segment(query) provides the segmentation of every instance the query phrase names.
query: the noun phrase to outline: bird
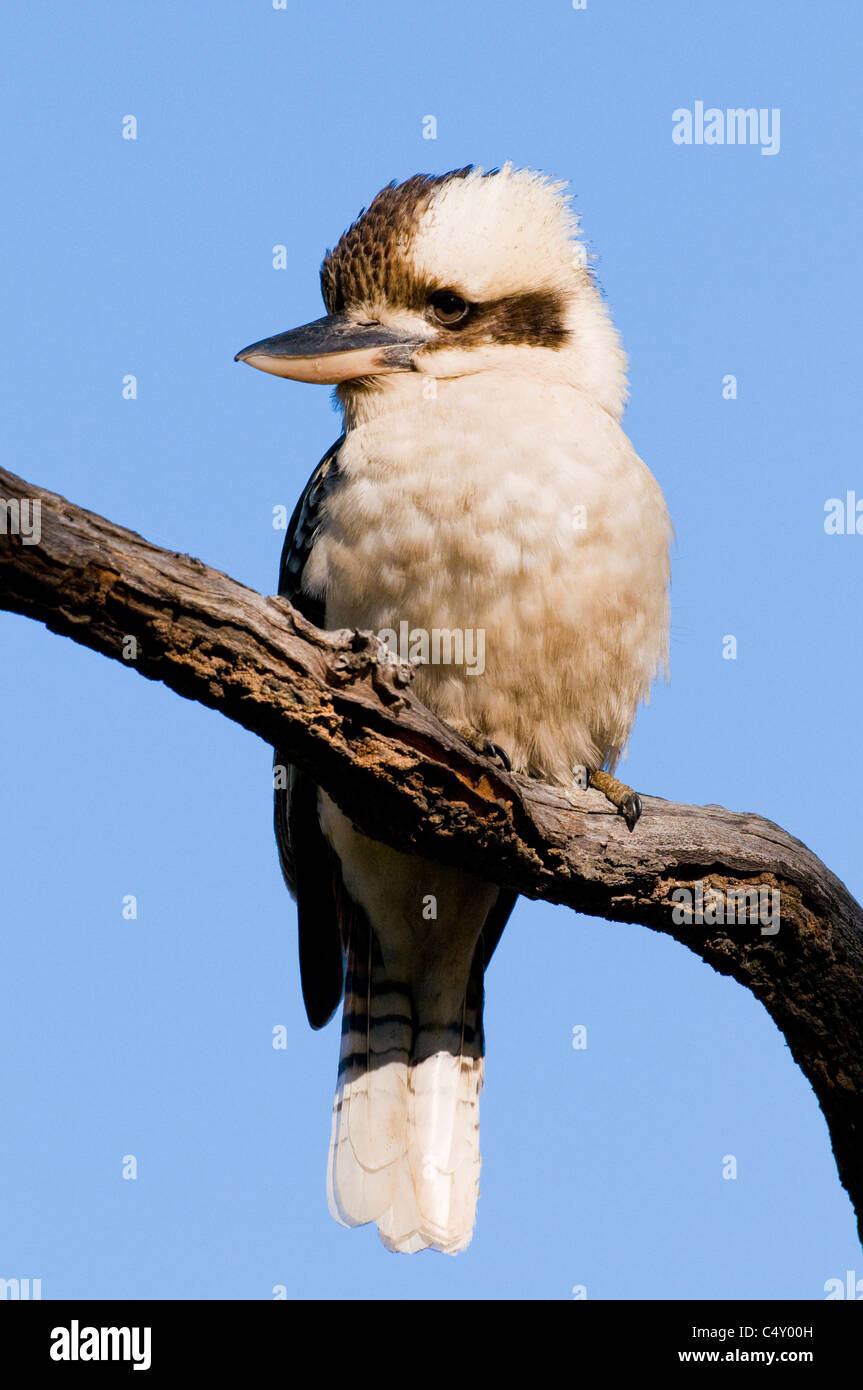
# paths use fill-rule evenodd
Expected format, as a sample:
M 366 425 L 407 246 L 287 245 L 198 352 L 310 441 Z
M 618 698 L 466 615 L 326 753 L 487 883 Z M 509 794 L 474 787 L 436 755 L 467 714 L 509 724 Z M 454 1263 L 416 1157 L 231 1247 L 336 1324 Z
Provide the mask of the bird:
M 284 379 L 333 385 L 344 428 L 313 472 L 289 523 L 281 560 L 278 592 L 319 628 L 409 634 L 416 647 L 414 688 L 419 699 L 479 750 L 514 772 L 562 786 L 598 786 L 633 829 L 642 810 L 639 795 L 613 775 L 639 707 L 668 661 L 671 522 L 659 484 L 636 453 L 620 423 L 628 393 L 627 362 L 565 181 L 509 162 L 490 170 L 472 164 L 443 174 L 418 174 L 382 188 L 324 257 L 320 275 L 325 317 L 245 347 L 234 359 Z M 344 1226 L 374 1223 L 385 1246 L 395 1252 L 461 1252 L 473 1238 L 480 1178 L 479 1101 L 485 1066 L 484 976 L 518 895 L 467 870 L 395 850 L 362 834 L 328 793 L 276 749 L 275 828 L 282 873 L 297 903 L 301 984 L 309 1023 L 321 1029 L 344 999 L 339 1067 L 327 1169 L 329 1211 Z M 483 661 L 466 664 L 468 634 L 482 635 Z M 451 647 L 434 661 L 434 632 L 449 634 Z

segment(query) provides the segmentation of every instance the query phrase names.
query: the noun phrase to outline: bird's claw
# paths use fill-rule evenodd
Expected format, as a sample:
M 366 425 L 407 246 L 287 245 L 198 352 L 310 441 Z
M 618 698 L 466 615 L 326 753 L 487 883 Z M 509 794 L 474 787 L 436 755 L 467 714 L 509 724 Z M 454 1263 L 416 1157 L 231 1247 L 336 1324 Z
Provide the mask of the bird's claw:
M 501 763 L 506 771 L 510 772 L 512 768 L 511 760 L 505 750 L 499 745 L 489 740 L 483 740 L 483 751 L 486 756 Z
M 604 770 L 596 770 L 590 775 L 589 784 L 601 792 L 611 804 L 615 806 L 619 815 L 623 817 L 631 833 L 642 814 L 642 803 L 638 794 L 631 788 Z
M 642 805 L 640 796 L 633 791 L 622 800 L 618 808 L 618 813 L 623 816 L 630 832 L 632 832 L 642 813 Z

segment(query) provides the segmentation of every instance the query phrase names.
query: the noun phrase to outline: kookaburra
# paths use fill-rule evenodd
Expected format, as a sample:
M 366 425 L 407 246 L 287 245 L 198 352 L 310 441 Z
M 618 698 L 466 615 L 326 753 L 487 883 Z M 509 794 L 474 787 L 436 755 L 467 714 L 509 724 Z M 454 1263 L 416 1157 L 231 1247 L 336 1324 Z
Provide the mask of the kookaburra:
M 284 378 L 335 385 L 345 430 L 314 471 L 291 520 L 282 558 L 279 591 L 319 627 L 408 634 L 428 656 L 416 666 L 417 697 L 479 748 L 508 760 L 513 770 L 566 786 L 592 779 L 633 825 L 641 808 L 636 795 L 610 775 L 657 670 L 667 662 L 670 523 L 661 490 L 619 426 L 626 393 L 625 354 L 591 270 L 563 184 L 509 164 L 488 174 L 472 166 L 440 176 L 419 175 L 383 189 L 325 257 L 320 275 L 327 317 L 243 349 L 237 359 Z M 346 1226 L 375 1222 L 385 1246 L 397 1251 L 461 1251 L 472 1236 L 479 1182 L 478 1099 L 483 1077 L 483 975 L 516 897 L 468 872 L 395 851 L 362 835 L 309 776 L 291 768 L 276 792 L 276 829 L 283 874 L 297 900 L 303 994 L 310 1024 L 322 1027 L 345 994 L 340 1062 L 328 1167 L 329 1209 Z M 483 663 L 455 664 L 470 635 L 483 642 Z M 465 635 L 436 662 L 434 632 Z

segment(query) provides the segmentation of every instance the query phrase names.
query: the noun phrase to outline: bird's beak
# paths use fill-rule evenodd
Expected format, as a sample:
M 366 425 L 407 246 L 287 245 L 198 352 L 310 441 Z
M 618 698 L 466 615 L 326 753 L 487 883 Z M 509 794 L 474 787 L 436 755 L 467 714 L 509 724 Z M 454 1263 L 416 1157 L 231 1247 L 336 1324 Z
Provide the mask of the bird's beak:
M 244 362 L 260 370 L 286 378 L 310 383 L 335 384 L 356 378 L 412 370 L 411 355 L 428 341 L 413 334 L 389 328 L 377 322 L 364 323 L 353 320 L 343 313 L 335 313 L 279 335 L 252 344 L 238 353 L 234 360 Z

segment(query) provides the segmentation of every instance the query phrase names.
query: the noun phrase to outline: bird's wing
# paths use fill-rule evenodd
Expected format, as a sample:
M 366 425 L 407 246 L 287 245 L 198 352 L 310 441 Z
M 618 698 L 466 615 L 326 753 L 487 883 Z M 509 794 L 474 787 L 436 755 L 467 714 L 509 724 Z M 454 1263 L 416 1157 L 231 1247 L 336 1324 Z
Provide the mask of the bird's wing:
M 303 586 L 303 573 L 314 543 L 321 518 L 321 508 L 338 480 L 338 455 L 345 438 L 342 434 L 330 448 L 315 468 L 296 505 L 289 524 L 281 556 L 278 595 L 286 598 L 311 622 L 322 628 L 325 620 L 325 600 L 308 595 Z
M 340 874 L 319 825 L 316 783 L 298 769 L 277 748 L 273 763 L 285 771 L 275 779 L 274 823 L 280 862 L 285 882 L 297 902 L 301 980 L 307 1016 L 313 1029 L 323 1027 L 338 1006 L 343 992 L 343 961 L 339 906 Z M 292 515 L 282 552 L 278 592 L 311 622 L 322 628 L 325 622 L 325 602 L 303 590 L 303 575 L 320 523 L 322 505 L 337 480 L 339 451 L 344 435 L 331 446 L 312 474 Z
M 519 894 L 512 890 L 502 888 L 496 902 L 487 916 L 481 938 L 484 969 L 488 965 L 503 933 L 505 927 L 518 899 Z

